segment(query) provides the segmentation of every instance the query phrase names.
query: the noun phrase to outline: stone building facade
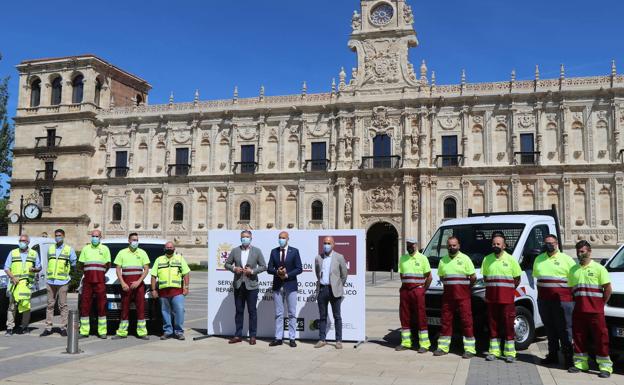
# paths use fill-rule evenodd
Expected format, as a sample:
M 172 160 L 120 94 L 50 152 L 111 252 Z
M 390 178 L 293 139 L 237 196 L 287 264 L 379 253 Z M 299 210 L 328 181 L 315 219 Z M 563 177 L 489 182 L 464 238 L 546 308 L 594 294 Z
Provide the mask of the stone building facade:
M 202 101 L 197 92 L 191 103 L 148 104 L 149 83 L 92 55 L 25 61 L 19 65 L 19 103 L 16 115 L 16 139 L 10 209 L 17 212 L 20 195 L 45 207 L 42 218 L 24 225 L 30 234 L 50 232 L 57 226 L 65 227 L 74 243 L 86 243 L 89 229 L 100 228 L 106 237 L 126 236 L 128 232 L 174 240 L 179 250 L 193 259 L 205 258 L 208 229 L 297 229 L 366 228 L 368 269 L 391 269 L 403 239 L 412 234 L 425 242 L 445 218 L 466 215 L 470 207 L 476 212 L 532 210 L 557 206 L 566 247 L 581 239 L 588 239 L 606 254 L 624 239 L 624 174 L 622 134 L 624 127 L 624 76 L 617 73 L 614 63 L 608 76 L 568 78 L 562 65 L 559 79 L 541 79 L 537 67 L 534 80 L 516 80 L 513 73 L 508 81 L 469 84 L 464 73 L 459 84 L 439 85 L 423 61 L 417 71 L 408 59 L 408 49 L 418 46 L 411 7 L 403 0 L 361 0 L 361 10 L 352 15 L 353 31 L 348 45 L 357 55 L 357 65 L 348 76 L 343 68 L 328 93 L 309 94 L 304 83 L 300 95 L 266 96 L 263 88 L 256 98 L 239 98 L 236 89 L 231 99 Z

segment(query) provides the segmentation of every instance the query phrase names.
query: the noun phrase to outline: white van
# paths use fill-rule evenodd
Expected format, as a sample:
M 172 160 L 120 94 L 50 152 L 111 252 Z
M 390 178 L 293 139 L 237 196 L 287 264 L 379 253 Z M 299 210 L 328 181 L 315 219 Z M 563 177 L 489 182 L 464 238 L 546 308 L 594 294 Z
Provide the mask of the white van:
M 128 247 L 128 238 L 109 238 L 107 239 L 102 239 L 101 243 L 110 249 L 111 257 L 111 267 L 106 273 L 107 316 L 107 320 L 111 325 L 111 327 L 116 328 L 121 316 L 121 294 L 122 290 L 116 272 L 114 261 L 119 251 Z M 162 327 L 162 319 L 159 301 L 151 296 L 151 275 L 149 274 L 144 278 L 145 290 L 145 318 L 148 322 L 149 329 L 157 329 Z M 164 255 L 164 246 L 167 241 L 163 239 L 140 238 L 139 239 L 139 248 L 143 249 L 147 254 L 150 260 L 150 269 L 154 262 L 159 256 Z M 97 324 L 96 308 L 96 304 L 93 300 L 93 307 L 91 313 L 91 321 L 92 325 Z M 130 310 L 130 319 L 132 323 L 136 319 L 134 303 L 131 303 Z
M 38 311 L 46 308 L 47 304 L 46 273 L 47 275 L 47 253 L 50 246 L 55 244 L 53 239 L 42 237 L 31 237 L 29 247 L 38 253 L 41 261 L 42 269 L 36 276 L 35 281 L 32 287 L 31 307 L 31 311 Z M 6 311 L 9 299 L 7 291 L 9 284 L 9 279 L 4 270 L 4 265 L 10 251 L 18 247 L 19 237 L 15 236 L 0 236 L 0 309 L 2 309 L 0 316 L 0 328 L 6 328 Z
M 437 269 L 440 259 L 447 254 L 447 239 L 452 235 L 458 237 L 461 243 L 460 250 L 471 258 L 475 266 L 478 280 L 472 290 L 472 308 L 475 334 L 483 343 L 483 338 L 487 338 L 487 314 L 485 302 L 485 288 L 480 269 L 485 256 L 491 253 L 491 239 L 493 234 L 503 233 L 507 241 L 507 251 L 519 262 L 522 269 L 521 283 L 516 291 L 516 318 L 515 323 L 516 349 L 525 350 L 534 340 L 536 328 L 543 326 L 537 306 L 537 292 L 536 283 L 532 276 L 533 261 L 542 251 L 544 244 L 544 237 L 549 234 L 559 235 L 559 226 L 555 208 L 550 210 L 543 210 L 502 213 L 473 214 L 469 210 L 469 217 L 449 220 L 442 223 L 423 252 L 429 259 L 432 270 L 432 283 L 426 294 L 426 306 L 429 325 L 435 329 L 441 325 L 441 307 L 443 288 L 442 283 L 437 273 Z M 462 329 L 454 327 L 454 332 L 458 332 Z
M 610 343 L 610 351 L 612 355 L 620 355 L 624 354 L 624 245 L 621 245 L 611 258 L 602 261 L 609 273 L 613 290 L 610 299 L 605 307 L 605 313 L 607 326 L 609 331 Z

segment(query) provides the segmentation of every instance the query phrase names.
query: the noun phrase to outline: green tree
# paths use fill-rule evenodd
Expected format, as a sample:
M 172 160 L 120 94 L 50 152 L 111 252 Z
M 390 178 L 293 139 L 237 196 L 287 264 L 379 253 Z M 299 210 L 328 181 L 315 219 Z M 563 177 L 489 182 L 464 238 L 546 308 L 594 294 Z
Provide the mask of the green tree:
M 14 128 L 10 121 L 7 109 L 9 94 L 9 75 L 0 80 L 0 179 L 3 183 L 2 189 L 0 191 L 2 193 L 1 197 L 5 197 L 8 192 L 9 181 L 11 177 L 12 169 L 12 151 L 14 140 Z M 0 60 L 2 60 L 2 56 L 0 53 Z

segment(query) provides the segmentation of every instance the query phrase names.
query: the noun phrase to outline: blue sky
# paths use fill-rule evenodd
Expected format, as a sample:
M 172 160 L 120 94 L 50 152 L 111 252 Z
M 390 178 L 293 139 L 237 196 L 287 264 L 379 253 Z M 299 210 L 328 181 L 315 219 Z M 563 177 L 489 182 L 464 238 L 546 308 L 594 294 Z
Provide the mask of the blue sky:
M 347 47 L 352 11 L 359 8 L 359 0 L 312 0 L 226 1 L 172 0 L 84 2 L 57 0 L 53 1 L 4 2 L 0 48 L 4 57 L 0 64 L 0 76 L 12 75 L 9 111 L 14 112 L 17 90 L 15 65 L 25 59 L 93 53 L 118 66 L 147 80 L 153 87 L 150 97 L 150 104 L 167 103 L 170 91 L 174 92 L 176 101 L 192 101 L 195 89 L 200 89 L 200 99 L 230 98 L 235 85 L 239 86 L 241 97 L 256 96 L 261 85 L 265 85 L 267 95 L 298 93 L 305 79 L 310 93 L 329 91 L 332 77 L 337 77 L 341 65 L 348 69 L 355 66 L 355 56 Z M 615 0 L 522 1 L 466 0 L 422 1 L 412 0 L 416 29 L 421 45 L 411 51 L 411 59 L 417 69 L 421 59 L 426 59 L 429 69 L 436 71 L 438 84 L 457 83 L 464 67 L 469 82 L 508 80 L 512 69 L 516 69 L 518 79 L 532 79 L 535 63 L 541 66 L 542 78 L 558 76 L 560 63 L 565 63 L 568 77 L 609 74 L 611 58 L 619 63 L 620 72 L 624 72 L 624 24 L 620 21 L 624 10 L 624 2 Z

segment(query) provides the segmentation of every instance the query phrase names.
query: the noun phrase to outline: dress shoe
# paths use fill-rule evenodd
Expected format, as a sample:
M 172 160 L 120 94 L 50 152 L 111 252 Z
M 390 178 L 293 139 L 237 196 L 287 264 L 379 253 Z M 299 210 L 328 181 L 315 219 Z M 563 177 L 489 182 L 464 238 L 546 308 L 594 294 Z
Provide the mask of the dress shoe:
M 557 353 L 550 353 L 546 355 L 546 357 L 541 360 L 540 363 L 543 365 L 558 364 L 559 362 L 558 356 Z
M 567 371 L 570 373 L 579 373 L 581 370 L 578 368 L 574 366 L 570 366 L 572 367 L 569 367 Z
M 51 329 L 45 329 L 40 335 L 40 337 L 44 337 L 52 335 L 53 333 Z
M 433 355 L 436 356 L 440 356 L 447 355 L 448 353 L 441 350 L 442 349 L 438 349 L 434 351 Z
M 318 341 L 314 346 L 314 348 L 321 348 L 327 345 L 326 341 Z
M 242 342 L 242 338 L 240 337 L 235 337 L 231 338 L 228 342 L 229 344 L 233 344 Z
M 283 341 L 281 340 L 274 340 L 270 342 L 269 346 L 271 347 L 278 346 L 283 344 Z
M 343 345 L 342 342 L 338 341 L 337 343 L 336 341 L 335 348 L 338 349 L 343 349 Z
M 150 339 L 149 336 L 145 335 L 146 336 L 137 336 L 137 339 L 144 340 L 148 340 Z
M 61 329 L 59 333 L 62 337 L 67 337 L 67 330 L 65 329 Z
M 250 345 L 256 345 L 256 337 L 250 337 L 249 342 Z
M 297 345 L 294 339 L 292 339 L 289 341 L 289 345 L 291 348 L 295 348 Z
M 485 357 L 486 361 L 496 361 L 497 359 L 497 357 L 495 355 L 491 354 L 487 354 L 486 359 Z
M 105 334 L 103 335 L 99 335 L 97 336 L 101 339 L 107 339 L 107 335 Z
M 508 356 L 506 357 L 505 358 L 505 362 L 508 363 L 514 363 L 515 361 L 515 357 Z

